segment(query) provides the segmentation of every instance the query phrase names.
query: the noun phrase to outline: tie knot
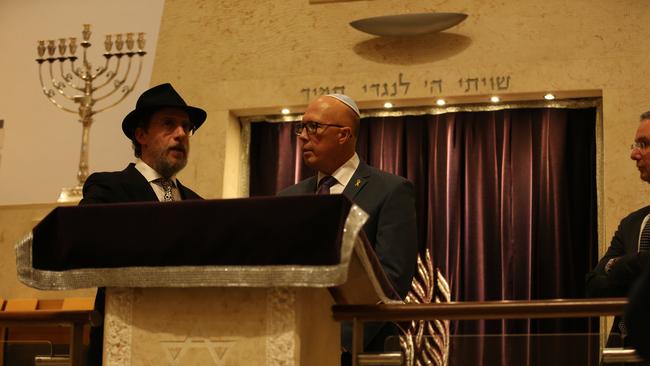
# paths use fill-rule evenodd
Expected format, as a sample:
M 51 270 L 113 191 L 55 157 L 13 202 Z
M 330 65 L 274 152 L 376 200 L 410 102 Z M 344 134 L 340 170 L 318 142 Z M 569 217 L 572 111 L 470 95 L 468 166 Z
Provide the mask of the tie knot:
M 159 178 L 154 181 L 158 182 L 163 188 L 170 186 L 168 187 L 173 187 L 174 185 L 171 179 L 167 178 Z
M 335 177 L 329 176 L 325 176 L 319 181 L 318 185 L 317 194 L 329 194 L 330 192 L 330 188 L 338 182 Z

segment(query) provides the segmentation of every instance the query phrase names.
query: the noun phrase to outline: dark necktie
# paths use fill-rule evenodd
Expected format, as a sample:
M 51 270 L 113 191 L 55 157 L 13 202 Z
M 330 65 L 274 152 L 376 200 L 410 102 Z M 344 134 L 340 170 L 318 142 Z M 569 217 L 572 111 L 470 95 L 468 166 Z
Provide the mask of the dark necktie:
M 173 193 L 172 188 L 173 190 L 173 183 L 171 179 L 165 178 L 159 178 L 158 181 L 162 187 L 164 192 L 163 199 L 162 201 L 165 202 L 174 201 Z
M 650 251 L 650 219 L 648 219 L 641 233 L 641 235 L 639 243 L 639 252 Z
M 337 179 L 331 176 L 325 176 L 319 181 L 318 188 L 316 194 L 319 195 L 326 194 L 330 194 L 330 188 L 337 183 Z

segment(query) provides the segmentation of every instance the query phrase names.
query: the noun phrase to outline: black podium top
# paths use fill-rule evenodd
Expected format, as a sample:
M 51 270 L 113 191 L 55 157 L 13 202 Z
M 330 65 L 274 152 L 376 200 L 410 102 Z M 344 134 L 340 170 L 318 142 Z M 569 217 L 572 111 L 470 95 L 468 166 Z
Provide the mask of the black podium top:
M 273 197 L 241 199 L 116 204 L 106 204 L 56 208 L 33 229 L 33 268 L 54 271 L 90 268 L 111 268 L 141 266 L 163 267 L 168 266 L 197 266 L 330 265 L 339 264 L 343 228 L 352 203 L 341 195 L 279 198 Z

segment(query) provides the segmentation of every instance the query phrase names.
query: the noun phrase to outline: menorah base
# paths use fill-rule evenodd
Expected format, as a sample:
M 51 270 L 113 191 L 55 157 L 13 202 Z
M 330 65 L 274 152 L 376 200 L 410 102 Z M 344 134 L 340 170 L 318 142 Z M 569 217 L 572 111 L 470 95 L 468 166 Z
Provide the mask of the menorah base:
M 69 188 L 63 188 L 61 192 L 57 201 L 61 203 L 66 202 L 78 202 L 82 199 L 83 195 L 82 190 L 82 186 L 77 186 Z

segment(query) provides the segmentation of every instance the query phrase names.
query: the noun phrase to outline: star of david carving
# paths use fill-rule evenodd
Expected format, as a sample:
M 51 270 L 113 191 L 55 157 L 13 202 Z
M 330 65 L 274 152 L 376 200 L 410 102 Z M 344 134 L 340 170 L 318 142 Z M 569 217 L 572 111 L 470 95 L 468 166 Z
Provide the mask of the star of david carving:
M 181 341 L 161 341 L 159 345 L 164 349 L 166 358 L 170 365 L 179 365 L 184 356 L 193 349 L 205 349 L 208 351 L 215 366 L 224 366 L 228 351 L 238 339 L 234 337 L 226 338 L 215 338 L 191 337 L 187 337 Z

